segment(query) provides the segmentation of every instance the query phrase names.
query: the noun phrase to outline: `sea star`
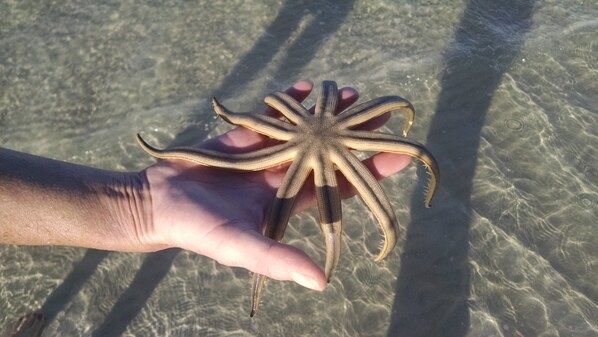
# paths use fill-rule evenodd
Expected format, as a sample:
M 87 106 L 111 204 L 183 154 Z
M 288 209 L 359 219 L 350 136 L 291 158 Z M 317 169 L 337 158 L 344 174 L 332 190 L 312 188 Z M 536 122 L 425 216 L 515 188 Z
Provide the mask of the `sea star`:
M 355 188 L 360 196 L 376 217 L 384 233 L 384 243 L 375 261 L 383 260 L 396 244 L 399 227 L 397 219 L 388 198 L 374 176 L 350 150 L 377 151 L 409 155 L 420 160 L 431 174 L 424 204 L 428 208 L 436 189 L 439 173 L 439 168 L 433 156 L 421 143 L 405 138 L 414 120 L 414 109 L 410 102 L 398 96 L 380 97 L 355 106 L 337 115 L 338 89 L 334 81 L 323 81 L 313 114 L 287 93 L 275 92 L 267 96 L 263 102 L 283 114 L 287 121 L 257 113 L 238 113 L 229 111 L 214 98 L 212 102 L 216 113 L 230 124 L 243 126 L 284 143 L 251 152 L 239 154 L 228 154 L 210 150 L 190 148 L 176 148 L 160 150 L 149 145 L 137 134 L 137 141 L 146 152 L 157 158 L 187 160 L 201 165 L 240 170 L 257 171 L 292 161 L 277 192 L 270 214 L 265 226 L 264 235 L 281 242 L 296 198 L 308 175 L 313 171 L 320 219 L 326 242 L 326 254 L 325 273 L 329 282 L 339 259 L 342 228 L 341 221 L 341 200 L 335 170 L 339 170 Z M 402 137 L 384 132 L 356 130 L 356 127 L 386 112 L 399 109 L 406 111 L 407 120 Z M 257 312 L 265 279 L 264 275 L 255 274 L 253 280 L 251 317 Z

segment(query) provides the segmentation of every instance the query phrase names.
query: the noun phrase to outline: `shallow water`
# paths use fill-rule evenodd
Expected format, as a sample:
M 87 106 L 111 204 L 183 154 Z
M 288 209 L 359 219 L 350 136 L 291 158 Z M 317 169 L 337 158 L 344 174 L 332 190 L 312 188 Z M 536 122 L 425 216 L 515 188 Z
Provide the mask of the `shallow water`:
M 343 252 L 336 276 L 324 293 L 316 293 L 291 283 L 269 282 L 259 314 L 252 321 L 248 316 L 250 282 L 247 271 L 223 266 L 195 254 L 174 250 L 150 254 L 110 253 L 73 248 L 0 246 L 0 336 L 20 314 L 42 307 L 52 318 L 44 336 L 598 336 L 598 164 L 598 4 L 594 1 L 399 1 L 375 1 L 333 5 L 319 2 L 241 1 L 136 5 L 129 3 L 86 4 L 67 1 L 43 4 L 5 1 L 0 6 L 0 146 L 106 169 L 136 170 L 154 162 L 135 145 L 134 134 L 142 130 L 150 142 L 164 146 L 201 140 L 226 128 L 213 114 L 208 100 L 215 95 L 234 111 L 256 109 L 264 95 L 301 79 L 334 79 L 342 86 L 355 86 L 363 99 L 398 94 L 412 101 L 418 113 L 410 138 L 425 142 L 440 162 L 442 178 L 433 209 L 424 209 L 421 191 L 424 173 L 414 165 L 383 182 L 401 222 L 402 232 L 397 247 L 383 263 L 373 263 L 381 237 L 375 219 L 356 197 L 344 202 L 345 228 Z M 293 217 L 286 241 L 302 248 L 317 261 L 324 261 L 324 246 L 314 211 Z M 388 123 L 388 130 L 402 130 L 400 116 Z

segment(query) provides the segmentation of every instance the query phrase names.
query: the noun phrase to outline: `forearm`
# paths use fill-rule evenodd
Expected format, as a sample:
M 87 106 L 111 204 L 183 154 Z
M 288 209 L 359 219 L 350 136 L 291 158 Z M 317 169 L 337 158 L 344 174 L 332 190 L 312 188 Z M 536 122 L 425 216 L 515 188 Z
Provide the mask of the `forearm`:
M 142 251 L 146 250 L 138 235 L 140 228 L 152 223 L 143 207 L 145 193 L 143 177 L 135 173 L 111 172 L 68 163 L 0 148 L 0 243 L 24 245 L 60 245 L 124 251 Z

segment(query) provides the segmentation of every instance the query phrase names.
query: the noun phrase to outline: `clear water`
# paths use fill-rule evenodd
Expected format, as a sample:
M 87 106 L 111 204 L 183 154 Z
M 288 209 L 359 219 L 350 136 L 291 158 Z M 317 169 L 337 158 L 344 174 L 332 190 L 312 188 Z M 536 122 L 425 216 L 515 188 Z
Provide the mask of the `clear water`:
M 250 280 L 247 271 L 221 266 L 207 258 L 176 250 L 150 254 L 109 253 L 66 247 L 0 247 L 0 336 L 20 314 L 42 307 L 52 320 L 43 336 L 598 336 L 598 2 L 590 0 L 516 1 L 346 1 L 337 6 L 323 1 L 286 1 L 171 2 L 136 5 L 130 2 L 0 2 L 0 146 L 87 165 L 116 170 L 136 170 L 154 162 L 135 145 L 134 134 L 142 130 L 152 143 L 168 146 L 202 139 L 225 129 L 224 123 L 214 118 L 208 99 L 216 95 L 232 109 L 247 110 L 258 107 L 265 93 L 286 87 L 298 79 L 334 79 L 342 86 L 355 86 L 365 99 L 394 93 L 412 100 L 418 112 L 411 138 L 425 142 L 440 162 L 442 178 L 433 209 L 423 209 L 421 170 L 413 166 L 383 182 L 402 224 L 401 238 L 394 252 L 379 265 L 372 261 L 382 237 L 370 212 L 355 198 L 345 202 L 345 239 L 339 270 L 326 292 L 316 293 L 291 283 L 269 282 L 259 315 L 251 321 L 248 316 Z M 314 211 L 293 217 L 286 241 L 301 247 L 318 261 L 323 261 L 324 245 Z M 390 131 L 402 129 L 399 116 L 388 124 Z

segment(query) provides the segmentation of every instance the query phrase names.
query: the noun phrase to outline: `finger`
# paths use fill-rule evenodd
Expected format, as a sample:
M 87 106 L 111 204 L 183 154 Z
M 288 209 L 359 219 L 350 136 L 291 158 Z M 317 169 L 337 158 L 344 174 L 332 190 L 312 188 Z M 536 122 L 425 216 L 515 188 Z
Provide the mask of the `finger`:
M 336 113 L 339 114 L 353 104 L 359 99 L 359 94 L 354 88 L 350 87 L 346 87 L 339 89 L 339 104 Z M 391 113 L 387 112 L 360 125 L 355 129 L 364 130 L 368 130 L 370 131 L 375 130 L 383 126 L 390 118 L 390 114 Z M 313 112 L 316 106 L 312 106 L 309 110 Z
M 387 112 L 366 122 L 354 128 L 354 129 L 359 130 L 364 130 L 371 131 L 376 130 L 383 126 L 389 120 L 391 116 L 390 112 Z
M 265 237 L 248 226 L 231 225 L 218 227 L 212 231 L 204 238 L 205 242 L 213 243 L 207 250 L 197 252 L 214 259 L 225 266 L 241 267 L 276 280 L 290 280 L 310 289 L 321 291 L 326 287 L 327 282 L 324 274 L 320 267 L 301 250 L 292 246 L 280 243 Z
M 375 176 L 377 180 L 380 180 L 396 173 L 400 171 L 408 165 L 411 161 L 412 157 L 408 155 L 388 153 L 379 153 L 363 161 L 363 162 L 370 171 Z
M 346 109 L 357 101 L 359 97 L 359 93 L 354 89 L 350 87 L 346 87 L 339 90 L 340 101 L 339 105 L 337 109 L 337 114 L 341 113 Z M 370 131 L 375 130 L 383 126 L 390 118 L 390 114 L 391 113 L 387 112 L 362 124 L 355 128 L 361 130 L 368 130 Z
M 353 88 L 349 87 L 346 87 L 339 89 L 338 94 L 339 98 L 339 102 L 337 108 L 336 114 L 340 113 L 351 105 L 355 103 L 359 98 L 359 93 Z M 313 114 L 315 110 L 315 104 L 308 109 Z
M 338 114 L 356 102 L 359 98 L 359 93 L 353 88 L 349 87 L 346 87 L 339 89 L 339 102 L 336 113 Z
M 381 180 L 400 171 L 410 163 L 412 158 L 407 155 L 388 153 L 378 153 L 363 161 L 364 164 L 377 180 Z M 314 185 L 306 184 L 298 196 L 296 207 L 293 213 L 298 213 L 315 205 L 315 192 Z M 353 187 L 342 174 L 337 173 L 338 184 L 340 189 L 342 199 L 349 198 L 356 195 L 357 191 Z
M 230 153 L 249 152 L 264 147 L 266 144 L 267 137 L 245 128 L 241 127 L 237 127 L 225 133 L 202 142 L 199 147 L 224 152 Z M 305 80 L 300 80 L 287 89 L 285 92 L 295 99 L 301 102 L 308 96 L 313 88 L 313 84 L 309 81 Z M 266 112 L 267 115 L 275 115 L 279 113 L 270 108 Z
M 309 95 L 313 89 L 313 82 L 306 80 L 300 80 L 284 91 L 287 94 L 299 102 L 304 101 Z M 268 115 L 272 116 L 273 115 L 278 116 L 281 114 L 274 109 L 270 107 L 264 112 Z
M 313 84 L 311 81 L 307 80 L 299 80 L 285 91 L 286 93 L 297 100 L 297 101 L 302 102 L 311 92 L 313 88 Z
M 377 180 L 381 180 L 400 171 L 410 163 L 412 158 L 407 155 L 388 153 L 379 153 L 363 161 L 364 164 Z M 357 192 L 349 182 L 343 177 L 339 179 L 339 186 L 341 190 L 341 196 L 344 198 L 348 198 L 354 196 Z

